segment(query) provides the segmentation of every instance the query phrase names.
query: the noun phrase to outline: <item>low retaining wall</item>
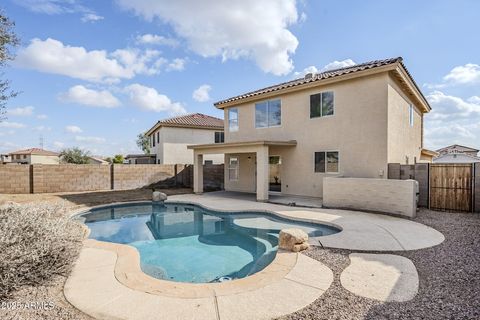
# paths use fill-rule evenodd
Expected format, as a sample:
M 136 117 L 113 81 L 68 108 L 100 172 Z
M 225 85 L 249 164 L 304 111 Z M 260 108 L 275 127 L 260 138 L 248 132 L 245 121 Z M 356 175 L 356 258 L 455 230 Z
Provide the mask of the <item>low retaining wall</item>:
M 86 165 L 68 164 L 53 165 L 36 164 L 32 165 L 0 165 L 0 193 L 11 194 L 40 193 L 115 190 L 127 190 L 148 187 L 154 188 L 193 187 L 193 166 L 178 164 L 148 164 L 126 165 L 119 164 L 111 165 L 98 165 L 90 164 Z M 208 190 L 218 190 L 223 189 L 224 165 L 204 165 L 204 181 Z
M 323 179 L 323 205 L 327 207 L 371 211 L 388 213 L 411 217 L 415 217 L 416 213 L 416 182 L 413 180 L 397 180 L 381 179 L 328 177 Z

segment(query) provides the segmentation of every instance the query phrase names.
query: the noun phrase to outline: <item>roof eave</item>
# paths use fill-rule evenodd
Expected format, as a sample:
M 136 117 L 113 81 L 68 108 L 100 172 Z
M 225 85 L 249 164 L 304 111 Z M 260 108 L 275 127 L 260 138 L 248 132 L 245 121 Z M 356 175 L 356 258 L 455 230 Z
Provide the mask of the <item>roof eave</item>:
M 145 131 L 145 135 L 149 136 L 150 135 L 161 127 L 166 127 L 187 128 L 194 129 L 213 130 L 219 130 L 224 131 L 224 126 L 217 126 L 219 127 L 211 126 L 203 126 L 176 124 L 157 122 L 153 127 L 146 132 Z
M 399 62 L 394 63 L 383 66 L 373 68 L 354 72 L 336 76 L 330 78 L 317 80 L 302 84 L 261 94 L 253 95 L 249 97 L 241 98 L 236 99 L 232 98 L 226 100 L 234 99 L 235 100 L 228 101 L 221 101 L 213 104 L 216 108 L 220 109 L 263 99 L 275 96 L 282 94 L 300 91 L 319 86 L 326 85 L 338 82 L 357 78 L 380 73 L 385 72 L 391 71 L 396 69 Z

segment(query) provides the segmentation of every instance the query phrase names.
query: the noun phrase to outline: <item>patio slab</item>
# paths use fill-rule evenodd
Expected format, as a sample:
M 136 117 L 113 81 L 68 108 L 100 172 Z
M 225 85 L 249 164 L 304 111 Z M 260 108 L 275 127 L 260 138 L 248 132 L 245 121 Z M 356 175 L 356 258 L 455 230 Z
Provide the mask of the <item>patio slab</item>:
M 269 212 L 285 218 L 314 223 L 321 223 L 341 228 L 341 232 L 326 236 L 309 238 L 309 242 L 314 245 L 322 245 L 326 247 L 367 251 L 395 251 L 416 250 L 437 245 L 445 241 L 443 234 L 432 228 L 410 220 L 386 215 L 354 211 L 318 208 L 306 208 L 292 207 L 254 201 L 251 195 L 225 192 L 213 192 L 199 195 L 195 194 L 190 194 L 170 196 L 168 201 L 196 204 L 209 209 L 227 212 L 244 211 Z
M 328 289 L 333 280 L 333 272 L 321 263 L 306 256 L 296 253 L 279 252 L 278 257 L 264 270 L 248 277 L 223 283 L 199 284 L 171 282 L 152 278 L 145 274 L 141 282 L 135 281 L 135 271 L 132 265 L 138 264 L 138 258 L 128 266 L 119 262 L 128 250 L 129 246 L 112 244 L 112 246 L 103 242 L 87 240 L 76 263 L 72 273 L 65 284 L 64 293 L 67 300 L 78 309 L 93 317 L 100 319 L 269 319 L 291 313 L 313 302 Z M 128 276 L 133 276 L 133 282 L 118 277 L 126 267 L 129 271 Z M 193 295 L 189 290 L 198 286 Z M 152 290 L 155 286 L 158 290 Z
M 413 299 L 418 291 L 419 281 L 417 271 L 412 261 L 407 258 L 401 256 L 388 254 L 369 254 L 353 253 L 349 255 L 351 263 L 341 274 L 340 280 L 343 287 L 353 293 L 360 296 L 385 302 L 404 302 Z

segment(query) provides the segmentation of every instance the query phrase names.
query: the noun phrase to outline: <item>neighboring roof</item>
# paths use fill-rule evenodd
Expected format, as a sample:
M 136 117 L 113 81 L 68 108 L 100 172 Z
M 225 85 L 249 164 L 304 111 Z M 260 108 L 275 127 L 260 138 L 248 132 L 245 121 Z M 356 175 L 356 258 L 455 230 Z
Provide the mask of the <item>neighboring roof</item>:
M 465 153 L 447 153 L 449 154 L 444 154 L 439 156 L 439 157 L 433 159 L 434 164 L 435 163 L 471 163 L 480 162 L 480 157 L 473 156 Z
M 199 113 L 191 114 L 164 119 L 159 121 L 150 129 L 145 133 L 148 135 L 155 131 L 158 127 L 163 126 L 177 127 L 198 128 L 205 128 L 210 129 L 223 130 L 224 126 L 224 120 L 219 118 Z
M 20 150 L 13 152 L 10 153 L 10 155 L 23 155 L 27 154 L 34 155 L 55 156 L 59 156 L 59 153 L 54 152 L 38 148 L 29 148 L 31 149 Z
M 454 150 L 462 152 L 479 152 L 480 150 L 473 148 L 457 144 L 454 144 L 437 150 L 436 151 L 440 153 L 440 152 L 445 151 L 452 151 Z
M 156 157 L 156 155 L 154 154 L 129 154 L 125 156 L 125 159 L 132 158 L 149 158 Z
M 383 60 L 379 60 L 358 64 L 352 66 L 325 71 L 315 74 L 308 74 L 301 78 L 286 82 L 260 89 L 219 101 L 213 104 L 218 108 L 223 108 L 223 105 L 233 102 L 261 95 L 294 87 L 311 84 L 311 83 L 347 75 L 384 67 L 391 66 L 391 70 L 395 70 L 398 64 L 402 68 L 411 84 L 413 84 L 414 90 L 420 97 L 422 103 L 426 106 L 425 110 L 429 111 L 431 108 L 415 81 L 403 63 L 403 57 L 398 57 Z

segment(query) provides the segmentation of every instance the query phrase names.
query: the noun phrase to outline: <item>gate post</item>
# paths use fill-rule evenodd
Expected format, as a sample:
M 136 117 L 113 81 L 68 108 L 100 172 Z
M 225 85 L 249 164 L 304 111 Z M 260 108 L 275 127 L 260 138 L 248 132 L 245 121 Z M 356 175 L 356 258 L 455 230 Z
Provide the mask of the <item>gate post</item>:
M 474 163 L 473 166 L 474 173 L 473 174 L 473 180 L 474 178 L 473 185 L 473 211 L 477 213 L 480 213 L 480 163 Z

